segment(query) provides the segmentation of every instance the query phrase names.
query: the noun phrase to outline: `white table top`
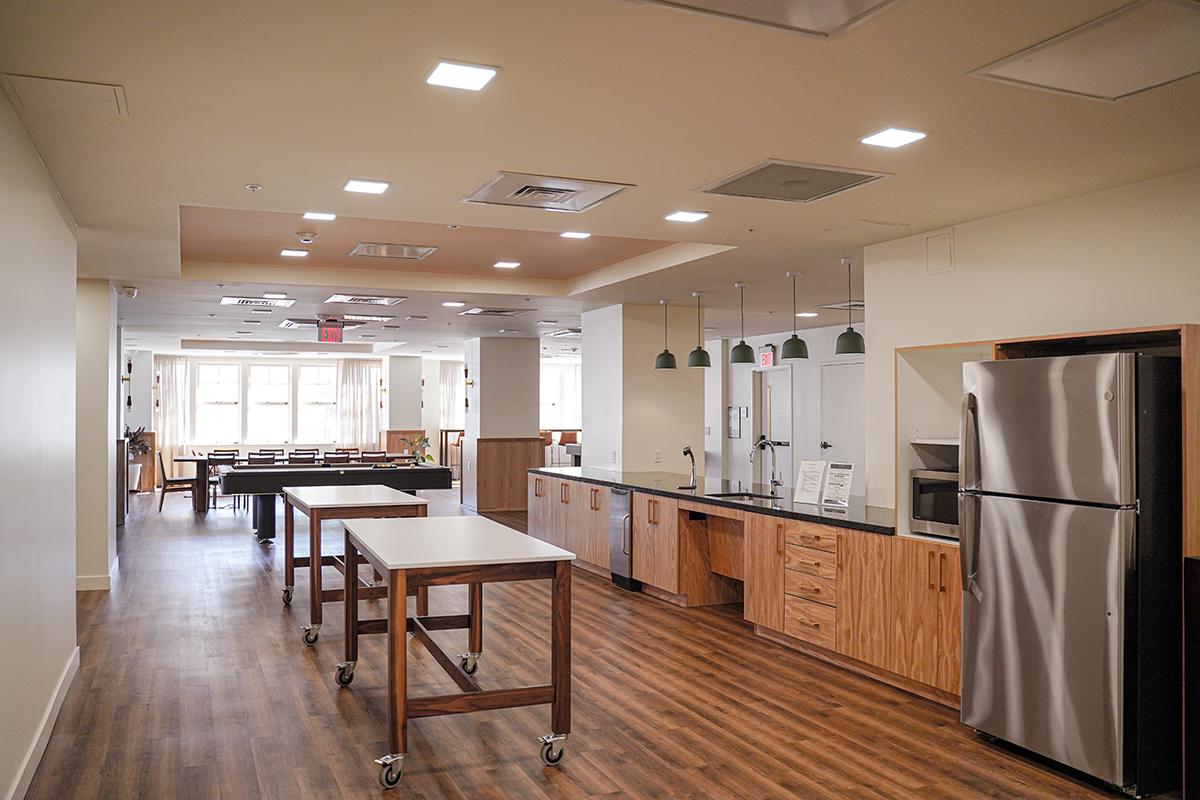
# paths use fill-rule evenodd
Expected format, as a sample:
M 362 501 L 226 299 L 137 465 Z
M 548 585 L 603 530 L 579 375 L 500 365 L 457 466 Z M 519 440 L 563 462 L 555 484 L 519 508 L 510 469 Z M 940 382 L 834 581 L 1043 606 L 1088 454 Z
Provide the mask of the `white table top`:
M 427 506 L 427 500 L 390 487 L 379 485 L 335 485 L 326 486 L 287 487 L 282 490 L 288 498 L 311 509 L 318 508 L 366 507 L 407 505 L 416 506 Z
M 409 569 L 450 566 L 466 566 L 575 560 L 574 554 L 485 518 L 476 516 L 448 516 L 440 517 L 348 520 L 344 524 L 359 551 L 370 555 L 387 569 Z

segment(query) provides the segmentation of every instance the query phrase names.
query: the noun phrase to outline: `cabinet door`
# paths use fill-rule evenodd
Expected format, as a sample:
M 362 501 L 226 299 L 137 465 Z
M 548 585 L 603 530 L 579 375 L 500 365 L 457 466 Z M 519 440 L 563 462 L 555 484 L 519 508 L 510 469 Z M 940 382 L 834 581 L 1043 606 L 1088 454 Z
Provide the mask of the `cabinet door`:
M 836 566 L 838 593 L 836 650 L 840 653 L 866 663 L 885 668 L 890 665 L 889 652 L 893 606 L 890 583 L 894 537 L 853 531 L 840 532 Z
M 551 490 L 550 501 L 549 523 L 545 540 L 551 544 L 563 548 L 570 549 L 568 542 L 568 532 L 572 525 L 571 515 L 576 505 L 573 501 L 572 490 L 573 482 L 560 479 L 551 479 L 549 485 Z
M 936 687 L 955 695 L 960 694 L 961 676 L 961 640 L 962 590 L 959 560 L 959 548 L 951 545 L 933 545 L 937 555 L 938 620 Z
M 674 594 L 678 594 L 679 557 L 678 508 L 675 500 L 641 493 L 634 493 L 632 502 L 633 518 L 633 578 Z
M 892 671 L 927 685 L 935 685 L 937 680 L 939 624 L 938 551 L 935 545 L 921 540 L 895 537 L 895 550 L 892 574 L 892 587 L 896 608 L 896 622 L 892 643 Z
M 610 569 L 609 528 L 610 489 L 602 486 L 586 486 L 585 497 L 587 501 L 587 519 L 585 544 L 581 558 L 590 563 L 606 569 Z
M 785 520 L 761 514 L 747 514 L 743 529 L 744 589 L 744 616 L 747 620 L 772 630 L 781 631 L 785 630 Z
M 529 475 L 528 482 L 527 507 L 528 505 L 527 531 L 529 535 L 546 541 L 549 524 L 550 501 L 549 490 L 550 479 L 543 476 Z

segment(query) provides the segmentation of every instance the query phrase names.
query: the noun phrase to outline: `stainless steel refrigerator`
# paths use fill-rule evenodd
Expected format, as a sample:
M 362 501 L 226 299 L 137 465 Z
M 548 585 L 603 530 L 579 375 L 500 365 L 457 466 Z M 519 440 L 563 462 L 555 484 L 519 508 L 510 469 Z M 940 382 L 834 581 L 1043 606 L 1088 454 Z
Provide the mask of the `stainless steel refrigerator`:
M 964 364 L 960 453 L 960 533 L 963 586 L 962 721 L 980 731 L 1137 795 L 1177 789 L 1180 778 L 1182 486 L 1179 360 L 1173 357 L 1113 353 Z

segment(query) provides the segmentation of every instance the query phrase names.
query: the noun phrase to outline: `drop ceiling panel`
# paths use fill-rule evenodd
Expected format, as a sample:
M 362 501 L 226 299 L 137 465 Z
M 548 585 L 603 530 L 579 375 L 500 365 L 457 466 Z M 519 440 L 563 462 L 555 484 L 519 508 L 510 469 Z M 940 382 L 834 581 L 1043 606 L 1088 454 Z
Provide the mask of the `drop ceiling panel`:
M 15 104 L 23 107 L 65 110 L 116 116 L 124 115 L 128 112 L 123 87 L 116 85 L 56 79 L 25 75 L 10 75 L 4 75 L 4 81 Z
M 1200 3 L 1190 0 L 1141 0 L 975 71 L 975 76 L 1029 87 L 1098 99 L 1115 100 L 1137 94 L 1200 73 Z

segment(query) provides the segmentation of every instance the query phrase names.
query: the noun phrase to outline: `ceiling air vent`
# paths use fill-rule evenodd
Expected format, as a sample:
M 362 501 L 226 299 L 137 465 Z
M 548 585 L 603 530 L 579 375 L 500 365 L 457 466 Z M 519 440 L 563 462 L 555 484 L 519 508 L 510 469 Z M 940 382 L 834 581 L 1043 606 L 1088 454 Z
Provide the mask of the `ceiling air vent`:
M 745 0 L 645 0 L 660 4 L 737 20 L 780 28 L 826 39 L 855 26 L 896 0 L 811 0 L 758 0 L 752 3 Z
M 280 307 L 287 308 L 292 306 L 296 301 L 295 299 L 285 298 L 260 298 L 238 297 L 224 296 L 221 301 L 221 305 L 230 305 L 246 307 Z
M 280 328 L 294 330 L 317 328 L 320 320 L 316 319 L 300 319 L 293 318 L 283 320 L 279 325 Z M 349 329 L 361 326 L 363 322 L 343 320 L 343 328 Z
M 360 242 L 350 251 L 349 256 L 362 256 L 414 260 L 422 260 L 435 252 L 438 248 L 434 246 L 423 246 L 402 244 L 382 243 Z
M 558 338 L 576 338 L 581 337 L 581 328 L 565 328 L 559 330 L 553 331 L 546 334 L 547 337 Z
M 459 312 L 459 315 L 470 316 L 493 317 L 513 318 L 530 313 L 533 309 L 513 309 L 472 307 Z
M 865 302 L 860 300 L 853 300 L 815 306 L 817 308 L 831 310 L 865 312 Z
M 341 294 L 337 293 L 332 295 L 323 302 L 328 303 L 334 303 L 359 305 L 390 306 L 395 305 L 407 299 L 406 297 L 395 297 Z
M 463 202 L 536 208 L 545 210 L 575 213 L 585 211 L 623 190 L 630 185 L 569 178 L 506 172 L 501 171 L 495 174 L 481 186 L 463 198 Z
M 879 173 L 828 166 L 808 164 L 769 159 L 703 188 L 699 191 L 716 194 L 791 202 L 811 202 L 888 177 L 886 173 Z

